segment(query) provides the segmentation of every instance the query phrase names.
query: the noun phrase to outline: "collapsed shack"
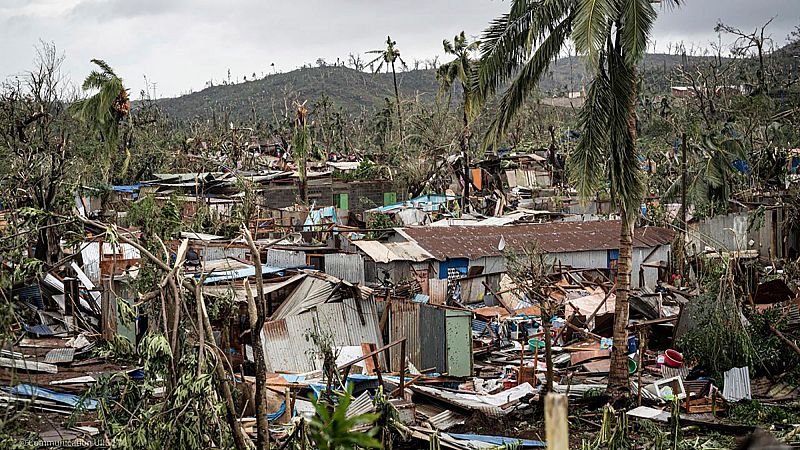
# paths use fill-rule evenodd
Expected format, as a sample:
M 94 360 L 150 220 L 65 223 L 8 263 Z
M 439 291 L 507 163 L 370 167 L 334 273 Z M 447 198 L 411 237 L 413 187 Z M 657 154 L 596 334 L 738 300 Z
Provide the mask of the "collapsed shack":
M 413 447 L 438 441 L 447 448 L 479 448 L 491 445 L 545 446 L 539 417 L 547 383 L 547 366 L 552 366 L 552 391 L 569 397 L 573 408 L 595 408 L 609 379 L 611 347 L 623 347 L 629 366 L 630 395 L 637 407 L 621 412 L 634 423 L 678 419 L 681 424 L 697 424 L 739 434 L 753 426 L 737 424 L 751 399 L 783 405 L 799 398 L 787 375 L 794 368 L 799 300 L 794 286 L 755 266 L 756 258 L 747 253 L 710 252 L 698 258 L 692 269 L 706 275 L 721 261 L 749 277 L 732 297 L 731 316 L 749 332 L 761 325 L 768 356 L 712 373 L 684 341 L 687 333 L 703 325 L 695 312 L 709 289 L 678 276 L 672 259 L 673 233 L 655 227 L 637 228 L 634 242 L 635 289 L 631 294 L 628 342 L 613 343 L 618 222 L 525 224 L 528 212 L 494 220 L 477 218 L 468 226 L 449 218 L 431 228 L 386 228 L 384 240 L 369 240 L 342 225 L 336 208 L 311 208 L 297 225 L 300 233 L 280 236 L 255 224 L 255 252 L 245 240 L 200 233 L 181 233 L 181 241 L 165 241 L 160 277 L 172 272 L 190 318 L 206 319 L 193 308 L 205 304 L 209 323 L 202 340 L 186 321 L 187 353 L 204 347 L 207 356 L 221 354 L 225 372 L 214 376 L 234 391 L 230 397 L 237 427 L 253 437 L 258 437 L 256 389 L 259 365 L 264 364 L 266 409 L 273 441 L 293 440 L 315 415 L 315 401 L 336 408 L 338 393 L 353 388 L 348 417 L 371 411 L 392 419 L 386 427 Z M 104 374 L 121 374 L 138 384 L 156 383 L 159 395 L 169 395 L 169 381 L 148 379 L 153 370 L 144 364 L 112 361 L 110 343 L 126 341 L 136 347 L 149 344 L 148 332 L 158 331 L 169 337 L 173 317 L 158 318 L 146 302 L 173 301 L 168 282 L 156 293 L 139 292 L 138 284 L 150 257 L 131 243 L 103 241 L 103 229 L 96 226 L 62 269 L 18 285 L 12 290 L 23 337 L 0 355 L 0 378 L 6 386 L 0 399 L 7 408 L 31 408 L 39 412 L 66 415 L 83 408 L 87 414 L 79 426 L 56 430 L 74 436 L 101 436 L 110 432 L 92 411 L 103 405 L 91 388 L 103 383 Z M 521 241 L 540 240 L 554 269 L 545 278 L 549 308 L 528 295 L 508 273 L 508 256 Z M 607 420 L 591 411 L 570 424 L 593 437 Z M 263 299 L 265 323 L 252 326 L 249 304 Z M 224 390 L 209 390 L 213 399 L 228 406 Z M 121 231 L 122 236 L 135 242 L 138 233 Z M 638 434 L 647 427 L 640 425 L 623 430 Z M 788 427 L 779 430 L 787 441 L 792 440 Z
M 371 290 L 357 287 L 351 284 L 323 274 L 311 273 L 303 276 L 292 293 L 287 296 L 264 327 L 262 339 L 267 370 L 271 372 L 284 371 L 299 373 L 308 373 L 322 370 L 322 361 L 318 357 L 317 340 L 327 340 L 343 358 L 354 355 L 361 356 L 363 344 L 371 344 L 377 347 L 383 347 L 383 339 L 377 328 L 380 318 Z

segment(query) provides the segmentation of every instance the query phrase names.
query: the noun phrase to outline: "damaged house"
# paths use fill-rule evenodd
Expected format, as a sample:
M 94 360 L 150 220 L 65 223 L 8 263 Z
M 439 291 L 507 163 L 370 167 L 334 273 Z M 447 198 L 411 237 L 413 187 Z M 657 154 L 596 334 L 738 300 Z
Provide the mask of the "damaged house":
M 578 269 L 593 268 L 615 268 L 619 257 L 619 221 L 595 221 L 591 222 L 568 222 L 499 226 L 455 226 L 445 229 L 414 227 L 398 229 L 390 239 L 390 243 L 413 243 L 432 256 L 428 266 L 428 280 L 450 280 L 497 274 L 495 279 L 499 281 L 499 275 L 506 271 L 506 254 L 530 242 L 537 242 L 540 249 L 546 253 L 554 264 Z M 645 227 L 635 229 L 633 243 L 632 286 L 655 289 L 661 272 L 669 265 L 674 231 L 659 227 Z M 494 289 L 500 287 L 492 280 L 486 283 Z M 484 295 L 476 292 L 470 295 Z

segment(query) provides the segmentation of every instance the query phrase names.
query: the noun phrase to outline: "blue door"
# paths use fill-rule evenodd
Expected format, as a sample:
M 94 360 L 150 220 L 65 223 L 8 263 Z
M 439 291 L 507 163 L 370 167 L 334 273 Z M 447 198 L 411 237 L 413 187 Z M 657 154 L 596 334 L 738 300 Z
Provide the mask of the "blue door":
M 466 276 L 468 268 L 469 262 L 468 258 L 456 258 L 454 259 L 450 259 L 440 262 L 439 279 L 447 279 L 460 278 Z

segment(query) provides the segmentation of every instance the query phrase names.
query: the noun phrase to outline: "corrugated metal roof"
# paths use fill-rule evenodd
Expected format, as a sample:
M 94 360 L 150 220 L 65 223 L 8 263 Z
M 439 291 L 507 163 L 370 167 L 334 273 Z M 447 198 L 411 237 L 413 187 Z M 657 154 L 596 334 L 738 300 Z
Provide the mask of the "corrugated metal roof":
M 353 241 L 353 245 L 357 247 L 373 260 L 378 263 L 387 263 L 395 261 L 403 261 L 422 262 L 430 259 L 434 259 L 432 255 L 426 251 L 416 243 L 411 241 L 403 242 L 395 242 L 385 243 L 377 241 L 365 240 Z
M 235 284 L 223 284 L 219 285 L 204 286 L 204 293 L 215 295 L 225 295 L 230 292 L 232 293 L 237 301 L 247 301 L 246 290 L 243 285 Z M 265 295 L 279 290 L 291 284 L 298 282 L 307 276 L 307 274 L 301 273 L 294 276 L 282 282 L 272 283 L 267 280 L 265 280 L 263 291 Z M 251 285 L 251 290 L 254 297 L 257 296 L 256 288 L 255 285 Z
M 421 247 L 439 260 L 463 257 L 474 259 L 487 256 L 499 256 L 503 253 L 498 248 L 502 238 L 505 243 L 505 248 L 519 248 L 532 241 L 536 241 L 542 250 L 548 253 L 559 253 L 619 249 L 620 221 L 593 221 L 591 222 L 565 222 L 507 226 L 488 226 L 478 227 L 472 226 L 450 227 L 445 230 L 440 228 L 420 227 L 405 228 L 402 233 L 415 241 Z M 659 227 L 636 228 L 633 241 L 634 247 L 653 247 L 671 242 L 674 234 L 671 230 Z
M 457 405 L 469 411 L 480 411 L 491 417 L 502 417 L 510 412 L 515 408 L 506 406 L 513 401 L 534 393 L 538 391 L 526 382 L 507 390 L 502 391 L 496 394 L 487 395 L 477 394 L 469 394 L 461 392 L 452 392 L 429 386 L 413 385 L 408 388 L 416 393 L 439 399 L 449 404 Z
M 416 262 L 421 262 L 434 258 L 431 254 L 414 242 L 389 242 L 384 245 L 401 260 Z
M 298 315 L 279 320 L 265 323 L 262 334 L 262 346 L 268 372 L 284 371 L 301 373 L 315 371 L 317 365 L 315 360 L 313 344 L 302 336 L 309 330 L 313 330 L 315 317 L 313 314 Z
M 223 281 L 227 281 L 239 279 L 248 278 L 255 275 L 257 269 L 253 266 L 248 266 L 243 268 L 221 271 L 215 271 L 204 279 L 204 284 L 208 284 Z M 271 274 L 280 272 L 286 270 L 283 268 L 275 267 L 271 267 L 267 265 L 262 265 L 262 274 Z
M 307 338 L 309 331 L 330 336 L 335 347 L 359 346 L 363 343 L 374 343 L 378 348 L 383 346 L 379 325 L 379 317 L 374 299 L 368 298 L 359 300 L 349 299 L 340 302 L 319 304 L 312 310 L 265 323 L 262 338 L 265 358 L 268 371 L 282 371 L 302 373 L 321 369 L 321 362 L 315 357 L 317 350 L 314 344 Z M 380 354 L 381 363 L 384 367 L 383 354 Z
M 340 279 L 356 284 L 364 284 L 365 280 L 364 267 L 364 262 L 361 255 L 355 254 L 333 253 L 324 255 L 324 262 L 325 272 Z
M 276 267 L 292 268 L 299 267 L 306 265 L 306 256 L 304 252 L 298 251 L 283 250 L 270 248 L 267 252 L 266 264 Z
M 726 372 L 724 374 L 723 396 L 726 400 L 734 402 L 746 399 L 748 400 L 752 398 L 751 387 L 749 376 L 749 368 L 746 366 L 739 368 L 733 368 Z
M 445 410 L 440 413 L 428 419 L 428 422 L 432 425 L 434 429 L 445 431 L 455 426 L 464 424 L 466 418 L 464 415 L 451 410 Z
M 334 292 L 335 284 L 331 283 L 326 280 L 313 277 L 307 277 L 287 298 L 279 307 L 272 318 L 273 320 L 280 319 L 300 314 L 327 301 L 336 301 L 341 299 L 340 294 Z
M 370 396 L 368 391 L 365 391 L 351 402 L 346 411 L 345 416 L 349 418 L 355 417 L 364 414 L 375 412 L 375 406 L 373 400 Z

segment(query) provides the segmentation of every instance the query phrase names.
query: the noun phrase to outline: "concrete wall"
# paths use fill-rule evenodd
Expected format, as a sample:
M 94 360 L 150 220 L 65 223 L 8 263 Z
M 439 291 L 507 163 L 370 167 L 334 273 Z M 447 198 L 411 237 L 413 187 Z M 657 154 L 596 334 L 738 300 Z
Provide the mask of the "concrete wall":
M 336 194 L 347 193 L 349 197 L 349 212 L 359 213 L 377 206 L 383 206 L 384 192 L 396 192 L 398 201 L 401 201 L 401 194 L 391 181 L 385 180 L 344 182 L 327 178 L 325 179 L 313 179 L 309 181 L 308 190 L 309 202 L 316 203 L 317 207 L 326 206 L 335 206 Z M 267 186 L 262 195 L 261 203 L 268 208 L 283 208 L 293 205 L 299 197 L 299 188 L 296 182 L 274 182 Z

